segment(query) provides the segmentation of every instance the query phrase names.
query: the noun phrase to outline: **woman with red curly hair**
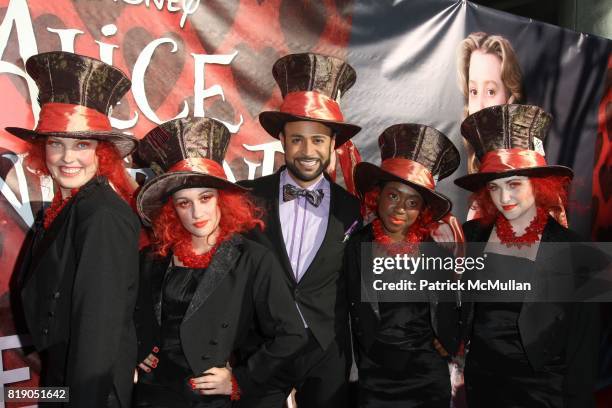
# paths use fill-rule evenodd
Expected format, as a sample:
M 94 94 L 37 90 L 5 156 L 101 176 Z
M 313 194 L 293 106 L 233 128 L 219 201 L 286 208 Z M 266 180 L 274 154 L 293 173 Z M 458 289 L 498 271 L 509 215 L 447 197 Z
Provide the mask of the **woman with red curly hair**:
M 566 205 L 567 189 L 573 173 L 571 169 L 557 165 L 548 165 L 544 156 L 543 143 L 552 117 L 539 107 L 523 105 L 502 105 L 486 108 L 467 117 L 461 127 L 462 134 L 473 148 L 481 164 L 478 172 L 455 180 L 456 184 L 470 191 L 481 209 L 482 217 L 463 224 L 466 241 L 480 243 L 469 247 L 468 256 L 486 256 L 485 270 L 463 276 L 467 283 L 483 278 L 489 281 L 528 283 L 536 286 L 533 290 L 485 291 L 474 294 L 466 292 L 463 310 L 464 336 L 468 350 L 465 371 L 468 406 L 541 407 L 594 407 L 593 386 L 597 370 L 598 330 L 598 305 L 594 303 L 571 303 L 574 288 L 586 276 L 577 274 L 577 262 L 583 261 L 572 242 L 581 241 L 576 234 L 560 224 L 548 213 L 561 202 Z M 535 298 L 539 294 L 547 294 L 550 298 Z M 524 302 L 530 296 L 533 303 Z
M 275 257 L 258 244 L 245 238 L 242 234 L 255 228 L 264 228 L 260 211 L 245 194 L 247 190 L 227 180 L 221 164 L 230 140 L 230 133 L 222 123 L 208 118 L 175 119 L 153 129 L 139 144 L 138 157 L 156 172 L 156 176 L 145 185 L 138 194 L 137 207 L 144 222 L 153 226 L 154 244 L 144 250 L 141 259 L 141 282 L 136 317 L 141 361 L 135 401 L 137 407 L 228 407 L 242 395 L 251 395 L 265 386 L 275 373 L 298 352 L 305 342 L 305 330 Z M 246 355 L 236 355 L 237 350 L 242 349 L 250 332 L 262 337 L 262 346 Z
M 441 255 L 452 256 L 433 243 L 432 238 L 450 242 L 461 236 L 460 227 L 454 225 L 448 237 L 436 235 L 438 221 L 450 212 L 452 205 L 448 198 L 435 191 L 434 177 L 441 179 L 453 173 L 459 165 L 459 153 L 450 140 L 434 128 L 416 124 L 397 124 L 386 129 L 379 137 L 382 163 L 380 167 L 366 162 L 357 164 L 355 175 L 356 186 L 367 210 L 375 215 L 374 221 L 351 237 L 345 253 L 351 310 L 352 328 L 355 335 L 355 349 L 359 378 L 359 407 L 450 407 L 450 379 L 446 356 L 455 349 L 454 336 L 457 331 L 457 319 L 453 317 L 454 303 L 443 303 L 433 296 L 427 299 L 406 298 L 398 299 L 385 292 L 376 292 L 376 283 L 372 278 L 372 268 L 365 266 L 362 271 L 362 259 L 401 256 Z M 407 276 L 388 270 L 374 278 L 394 282 L 400 281 Z M 362 243 L 374 243 L 372 250 L 367 249 Z M 450 271 L 444 279 L 453 277 Z
M 130 88 L 130 81 L 121 71 L 95 59 L 66 52 L 48 52 L 31 57 L 26 64 L 26 70 L 38 86 L 41 109 L 36 129 L 7 128 L 9 132 L 32 142 L 26 161 L 29 170 L 52 178 L 55 189 L 53 201 L 35 223 L 32 244 L 27 250 L 22 268 L 22 301 L 26 322 L 41 359 L 41 386 L 69 386 L 70 400 L 68 406 L 109 407 L 128 406 L 131 400 L 133 366 L 130 362 L 136 358 L 136 337 L 132 316 L 137 294 L 139 220 L 130 205 L 132 188 L 122 160 L 136 147 L 136 139 L 111 129 L 108 113 Z

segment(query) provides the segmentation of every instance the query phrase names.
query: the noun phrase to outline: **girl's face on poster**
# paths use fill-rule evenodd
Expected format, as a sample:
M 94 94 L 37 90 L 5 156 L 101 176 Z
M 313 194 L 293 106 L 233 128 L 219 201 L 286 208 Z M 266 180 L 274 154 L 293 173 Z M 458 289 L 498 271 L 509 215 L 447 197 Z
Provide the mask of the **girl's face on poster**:
M 71 189 L 80 188 L 94 177 L 98 169 L 98 160 L 96 154 L 96 148 L 98 144 L 97 140 L 53 137 L 47 137 L 45 148 L 45 157 L 46 165 L 52 178 L 59 185 L 61 193 L 64 198 L 69 197 L 71 193 Z
M 470 115 L 486 107 L 508 103 L 509 97 L 501 77 L 501 60 L 497 55 L 486 53 L 480 50 L 476 50 L 471 54 L 469 67 L 468 90 L 468 110 Z
M 522 176 L 513 176 L 494 180 L 487 183 L 487 189 L 495 206 L 502 215 L 509 221 L 518 221 L 524 218 L 530 218 L 528 221 L 536 214 L 536 208 L 535 197 L 532 185 L 528 177 Z
M 413 188 L 401 182 L 387 182 L 384 186 L 379 196 L 378 205 L 378 215 L 387 234 L 396 241 L 403 240 L 409 228 L 416 220 L 420 213 L 423 206 L 423 200 L 420 194 Z
M 204 238 L 212 234 L 217 228 L 219 224 L 221 215 L 218 203 L 218 189 L 202 187 L 204 188 L 190 188 L 179 190 L 173 194 L 173 203 L 177 214 L 184 228 L 195 237 Z

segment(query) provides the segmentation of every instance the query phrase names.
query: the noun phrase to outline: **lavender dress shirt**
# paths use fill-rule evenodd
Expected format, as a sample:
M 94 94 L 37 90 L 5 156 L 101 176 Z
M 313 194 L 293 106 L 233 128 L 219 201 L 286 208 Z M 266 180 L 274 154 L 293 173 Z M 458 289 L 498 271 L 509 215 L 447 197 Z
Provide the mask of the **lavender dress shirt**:
M 307 190 L 323 190 L 324 196 L 319 206 L 315 207 L 308 202 L 305 197 L 299 197 L 294 200 L 283 202 L 283 186 L 289 183 L 301 189 L 285 168 L 280 175 L 279 204 L 279 215 L 284 242 L 287 253 L 296 281 L 299 282 L 312 262 L 324 239 L 327 229 L 330 205 L 330 183 L 322 174 L 318 181 L 311 185 Z

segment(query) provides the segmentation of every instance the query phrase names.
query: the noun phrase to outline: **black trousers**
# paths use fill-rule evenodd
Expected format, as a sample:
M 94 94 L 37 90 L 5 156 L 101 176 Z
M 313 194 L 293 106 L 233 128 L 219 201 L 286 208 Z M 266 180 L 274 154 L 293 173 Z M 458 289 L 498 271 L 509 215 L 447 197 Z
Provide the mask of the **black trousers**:
M 336 339 L 327 349 L 323 350 L 315 339 L 310 330 L 308 330 L 308 344 L 297 357 L 284 368 L 262 391 L 261 395 L 248 397 L 244 395 L 235 406 L 241 408 L 282 408 L 292 388 L 296 389 L 296 401 L 299 408 L 341 408 L 348 407 L 348 381 L 351 361 L 350 348 L 347 335 L 345 339 Z

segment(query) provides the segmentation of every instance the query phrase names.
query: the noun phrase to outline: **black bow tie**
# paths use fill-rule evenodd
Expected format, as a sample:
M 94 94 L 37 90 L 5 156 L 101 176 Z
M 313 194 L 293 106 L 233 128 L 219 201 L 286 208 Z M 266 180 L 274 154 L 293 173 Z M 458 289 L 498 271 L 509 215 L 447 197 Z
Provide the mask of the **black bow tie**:
M 283 187 L 283 201 L 285 202 L 293 200 L 299 197 L 305 197 L 308 202 L 315 207 L 318 207 L 323 199 L 324 193 L 322 189 L 312 190 L 302 189 L 295 186 L 291 184 L 285 184 Z

